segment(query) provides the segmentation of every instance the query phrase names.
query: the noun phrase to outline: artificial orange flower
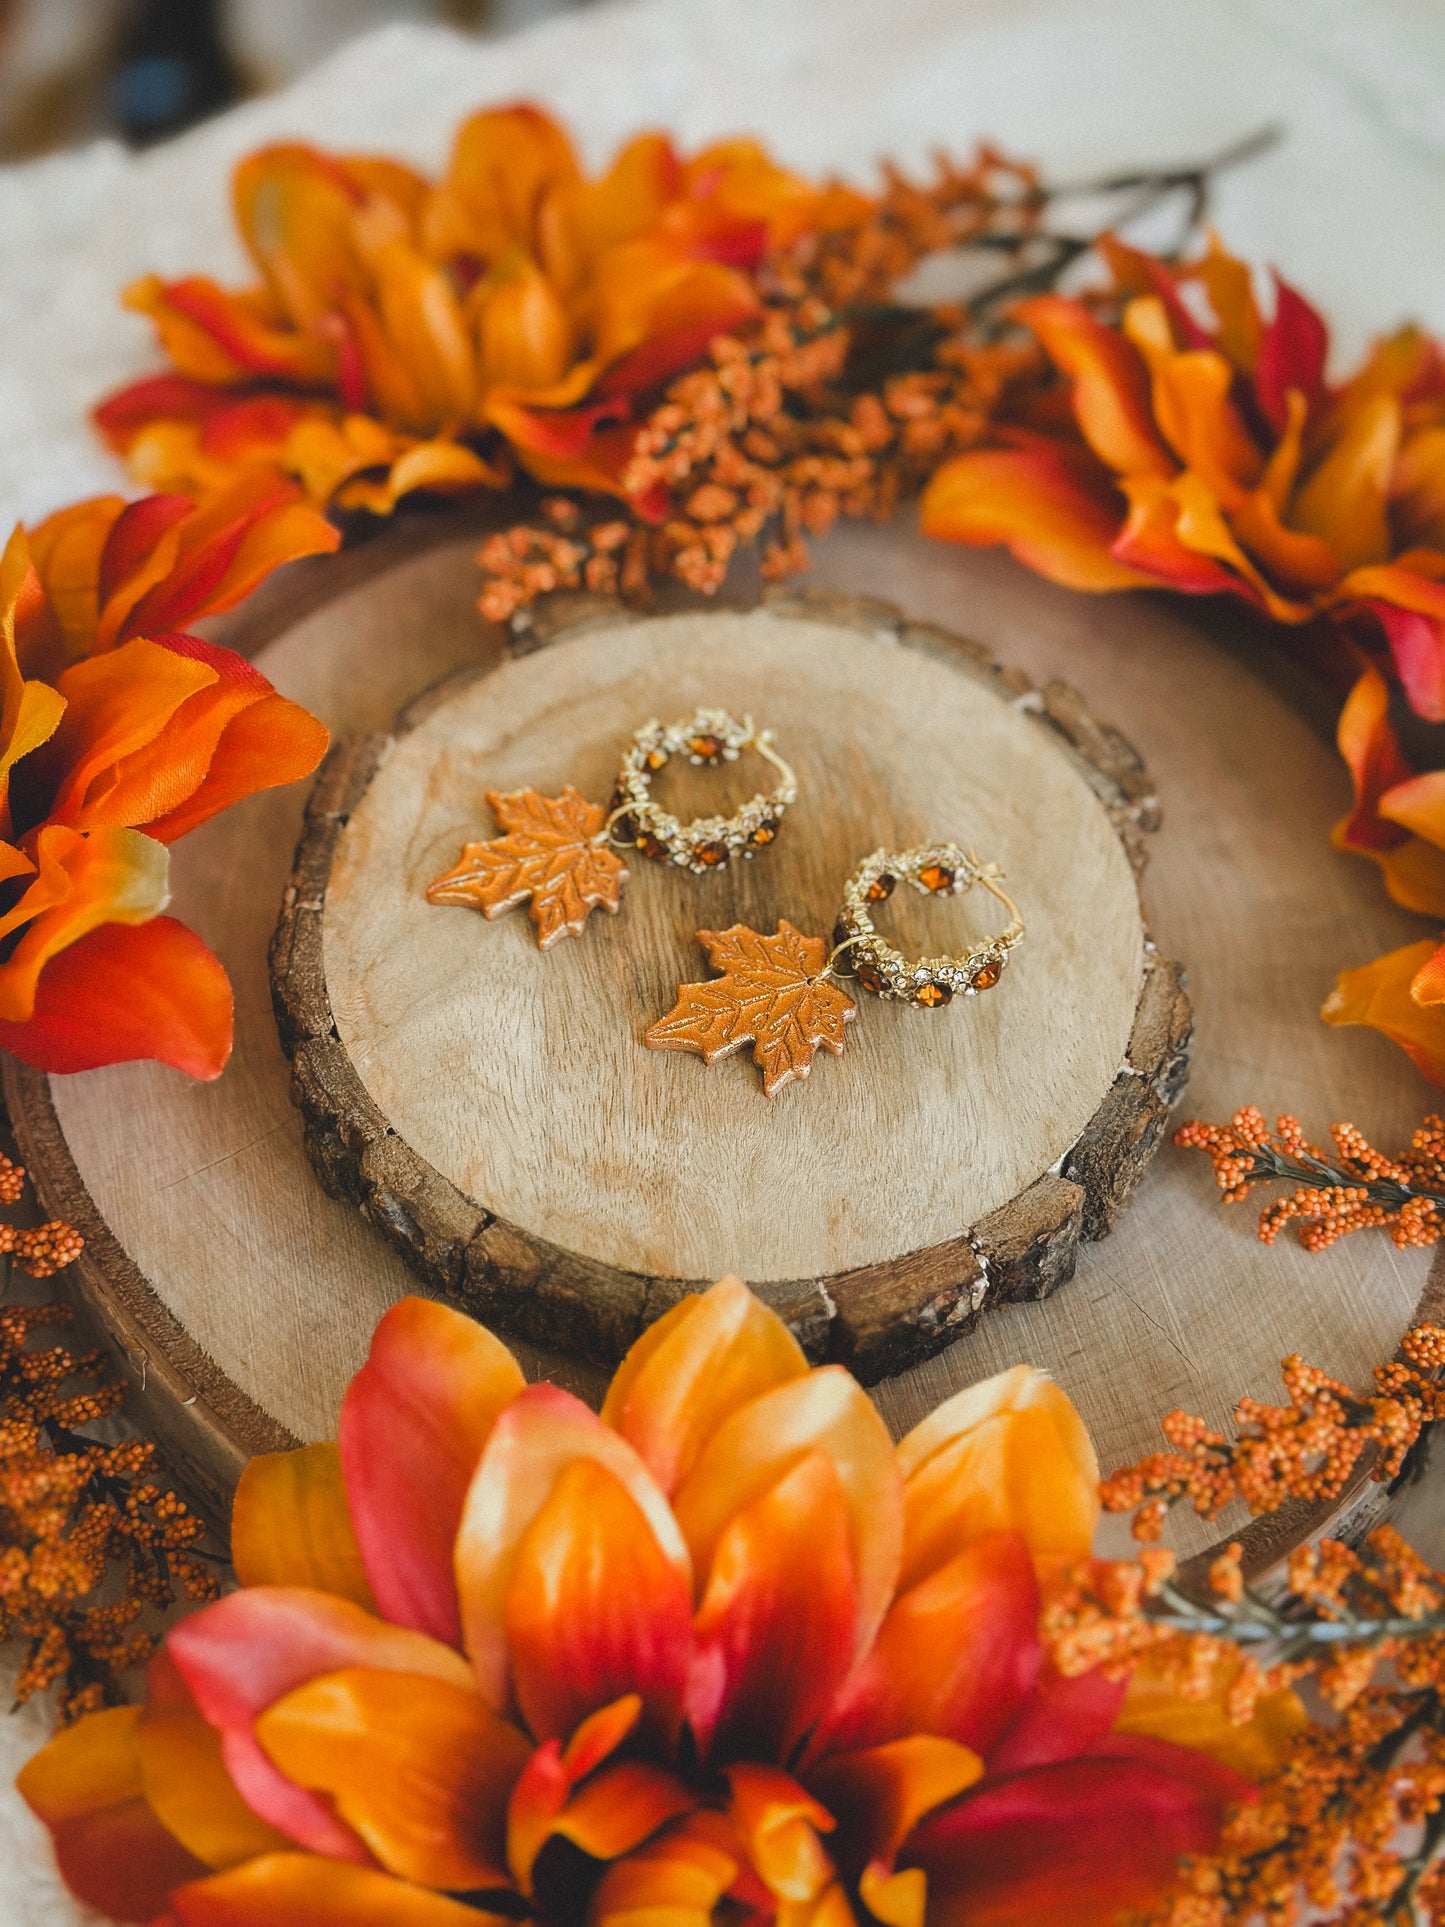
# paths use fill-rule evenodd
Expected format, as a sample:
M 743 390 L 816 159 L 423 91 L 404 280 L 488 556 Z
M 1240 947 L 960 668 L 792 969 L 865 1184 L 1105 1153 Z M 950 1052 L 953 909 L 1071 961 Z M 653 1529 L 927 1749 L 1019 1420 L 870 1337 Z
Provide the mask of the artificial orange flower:
M 464 1927 L 481 1919 L 618 1927 L 740 1919 L 832 1927 L 869 1919 L 893 1927 L 1033 1927 L 1041 1918 L 1087 1927 L 1158 1899 L 1183 1852 L 1207 1848 L 1249 1783 L 1215 1753 L 1246 1754 L 1217 1707 L 1195 1709 L 1184 1746 L 1159 1733 L 1179 1719 L 1156 1688 L 1135 1699 L 1097 1672 L 1065 1680 L 1041 1661 L 1040 1593 L 1057 1567 L 1087 1553 L 1098 1512 L 1098 1468 L 1078 1414 L 1043 1374 L 1021 1367 L 950 1399 L 894 1448 L 873 1404 L 841 1366 L 811 1369 L 785 1325 L 736 1280 L 725 1280 L 653 1324 L 617 1370 L 600 1417 L 554 1384 L 527 1385 L 509 1352 L 481 1326 L 431 1300 L 405 1299 L 385 1316 L 343 1403 L 339 1442 L 252 1460 L 237 1492 L 231 1539 L 241 1590 L 177 1625 L 152 1668 L 148 1703 L 91 1715 L 55 1738 L 20 1774 L 20 1790 L 52 1832 L 61 1870 L 76 1896 L 120 1919 L 187 1927 Z
M 1445 769 L 1415 774 L 1390 723 L 1390 690 L 1377 669 L 1367 667 L 1352 690 L 1339 719 L 1337 742 L 1351 774 L 1355 799 L 1350 813 L 1335 829 L 1336 845 L 1375 860 L 1391 897 L 1404 907 L 1445 924 Z M 1381 1031 L 1400 1045 L 1432 1083 L 1445 1084 L 1445 943 L 1425 938 L 1342 974 L 1322 1011 L 1327 1022 L 1339 1025 L 1363 1024 Z
M 72 1071 L 137 1057 L 156 1057 L 203 1078 L 218 1075 L 231 1048 L 231 994 L 223 968 L 199 938 L 163 913 L 169 896 L 169 844 L 217 812 L 258 789 L 295 780 L 313 770 L 327 744 L 321 725 L 233 652 L 177 631 L 177 623 L 230 606 L 286 558 L 335 548 L 336 536 L 293 486 L 251 477 L 200 511 L 185 497 L 101 498 L 63 510 L 30 532 L 15 530 L 0 562 L 0 1043 L 42 1070 Z
M 941 466 L 923 497 L 923 527 L 941 539 L 1008 547 L 1030 567 L 1068 586 L 1092 591 L 1161 586 L 1193 594 L 1233 593 L 1291 626 L 1327 617 L 1390 663 L 1419 714 L 1445 720 L 1445 354 L 1438 343 L 1409 327 L 1378 344 L 1354 376 L 1337 388 L 1326 380 L 1326 325 L 1301 295 L 1277 278 L 1273 315 L 1261 312 L 1248 268 L 1215 243 L 1202 259 L 1178 270 L 1117 242 L 1104 243 L 1115 284 L 1107 304 L 1049 294 L 1022 303 L 1016 312 L 1070 388 L 1072 422 L 1063 435 L 1020 421 L 999 427 L 998 446 L 962 454 Z
M 173 371 L 114 394 L 96 411 L 100 428 L 147 485 L 203 496 L 248 470 L 297 477 L 316 503 L 383 514 L 413 490 L 452 494 L 509 482 L 508 444 L 538 479 L 618 492 L 634 438 L 633 403 L 760 309 L 754 274 L 766 250 L 793 241 L 803 229 L 852 217 L 868 203 L 840 188 L 819 189 L 777 167 L 754 142 L 723 142 L 685 160 L 664 134 L 643 134 L 623 147 L 603 174 L 587 178 L 565 131 L 540 109 L 525 104 L 477 113 L 460 128 L 446 172 L 436 184 L 397 164 L 285 143 L 243 160 L 234 179 L 235 219 L 262 280 L 234 295 L 204 277 L 142 278 L 125 298 L 152 319 Z

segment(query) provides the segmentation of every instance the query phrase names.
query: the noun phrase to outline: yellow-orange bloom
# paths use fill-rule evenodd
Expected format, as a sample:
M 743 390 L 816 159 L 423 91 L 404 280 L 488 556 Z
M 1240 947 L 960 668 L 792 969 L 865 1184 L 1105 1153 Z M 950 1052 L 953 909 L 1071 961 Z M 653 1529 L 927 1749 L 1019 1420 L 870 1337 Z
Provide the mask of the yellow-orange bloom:
M 20 1790 L 52 1831 L 60 1865 L 75 1894 L 120 1919 L 191 1927 L 465 1927 L 479 1918 L 584 1927 L 705 1926 L 714 1919 L 899 1927 L 1032 1927 L 1043 1917 L 1088 1927 L 1158 1899 L 1183 1852 L 1207 1849 L 1248 1782 L 1216 1753 L 1270 1764 L 1268 1735 L 1252 1753 L 1206 1711 L 1192 1715 L 1183 1746 L 1164 1733 L 1177 1709 L 1096 1674 L 1064 1679 L 1042 1660 L 1039 1594 L 1056 1562 L 1086 1553 L 1098 1511 L 1098 1467 L 1076 1412 L 1044 1375 L 1021 1367 L 946 1403 L 895 1448 L 868 1397 L 840 1366 L 811 1369 L 786 1327 L 735 1280 L 725 1280 L 651 1326 L 618 1370 L 600 1416 L 552 1384 L 527 1385 L 508 1351 L 481 1327 L 434 1302 L 407 1298 L 385 1316 L 343 1404 L 339 1443 L 252 1461 L 237 1492 L 232 1543 L 241 1590 L 178 1625 L 152 1669 L 148 1704 L 94 1715 L 58 1736 L 21 1773 Z
M 203 277 L 141 278 L 125 299 L 151 318 L 173 370 L 112 395 L 96 412 L 101 429 L 147 485 L 203 496 L 248 470 L 295 477 L 319 505 L 386 513 L 411 490 L 450 494 L 509 482 L 508 446 L 540 480 L 617 491 L 630 453 L 632 401 L 701 355 L 710 340 L 759 312 L 754 273 L 768 248 L 789 243 L 807 226 L 855 216 L 863 201 L 838 189 L 819 189 L 777 167 L 754 142 L 723 142 L 684 159 L 662 133 L 638 135 L 598 177 L 586 177 L 566 132 L 539 108 L 525 104 L 477 113 L 460 128 L 446 173 L 435 184 L 399 164 L 285 143 L 244 159 L 233 181 L 236 220 L 261 281 L 236 294 Z
M 999 430 L 999 446 L 959 455 L 939 468 L 923 499 L 923 526 L 942 539 L 1009 546 L 1027 565 L 1068 586 L 1094 591 L 1159 586 L 1194 594 L 1233 593 L 1287 625 L 1328 618 L 1392 666 L 1416 710 L 1434 720 L 1445 719 L 1445 357 L 1439 344 L 1410 327 L 1379 343 L 1354 376 L 1337 388 L 1326 380 L 1327 332 L 1319 315 L 1296 291 L 1277 279 L 1273 314 L 1262 314 L 1247 266 L 1214 244 L 1202 259 L 1180 270 L 1111 241 L 1103 246 L 1116 280 L 1108 305 L 1051 294 L 1022 303 L 1017 314 L 1068 386 L 1073 421 L 1064 436 L 1020 423 Z

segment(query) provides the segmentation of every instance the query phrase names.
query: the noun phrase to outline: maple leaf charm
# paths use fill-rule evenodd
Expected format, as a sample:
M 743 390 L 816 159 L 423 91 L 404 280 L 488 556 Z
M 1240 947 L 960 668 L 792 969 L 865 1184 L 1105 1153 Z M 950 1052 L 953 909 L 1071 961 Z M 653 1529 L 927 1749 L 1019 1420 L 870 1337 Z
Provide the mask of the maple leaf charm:
M 845 1024 L 855 1016 L 856 1005 L 846 993 L 822 977 L 828 948 L 821 939 L 806 936 L 781 919 L 775 935 L 767 936 L 740 924 L 720 933 L 701 931 L 697 933 L 719 978 L 680 986 L 677 1006 L 647 1029 L 644 1041 L 654 1049 L 695 1050 L 708 1065 L 752 1042 L 754 1060 L 763 1073 L 765 1094 L 772 1097 L 791 1080 L 807 1078 L 818 1047 L 842 1054 Z
M 580 935 L 594 907 L 616 914 L 628 872 L 621 860 L 599 837 L 608 813 L 567 785 L 560 797 L 549 798 L 530 788 L 508 793 L 487 792 L 486 799 L 503 834 L 488 841 L 464 845 L 457 865 L 427 886 L 426 897 L 432 904 L 474 906 L 493 919 L 530 898 L 529 913 L 536 927 L 538 947 L 545 951 L 563 935 Z

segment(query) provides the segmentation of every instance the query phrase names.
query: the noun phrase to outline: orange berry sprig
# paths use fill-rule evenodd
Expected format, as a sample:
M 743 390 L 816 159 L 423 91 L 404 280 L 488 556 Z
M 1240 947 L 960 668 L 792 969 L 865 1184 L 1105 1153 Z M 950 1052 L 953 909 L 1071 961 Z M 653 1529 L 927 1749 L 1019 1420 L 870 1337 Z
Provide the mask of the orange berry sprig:
M 1332 1125 L 1333 1154 L 1306 1141 L 1297 1117 L 1280 1115 L 1273 1134 L 1256 1106 L 1241 1108 L 1224 1127 L 1191 1120 L 1175 1133 L 1176 1145 L 1203 1150 L 1210 1159 L 1225 1203 L 1239 1202 L 1255 1185 L 1282 1182 L 1295 1187 L 1287 1196 L 1273 1200 L 1260 1211 L 1259 1238 L 1272 1244 L 1288 1222 L 1295 1222 L 1300 1243 L 1311 1252 L 1325 1249 L 1342 1237 L 1364 1228 L 1386 1228 L 1397 1247 L 1430 1247 L 1445 1234 L 1445 1119 L 1431 1113 L 1414 1133 L 1408 1150 L 1394 1158 L 1375 1149 L 1352 1123 Z
M 121 1675 L 153 1654 L 157 1635 L 142 1622 L 173 1604 L 178 1589 L 191 1599 L 214 1598 L 218 1586 L 209 1561 L 197 1548 L 206 1528 L 163 1479 L 154 1446 L 142 1440 L 102 1443 L 81 1429 L 118 1412 L 126 1391 L 100 1351 L 34 1343 L 39 1334 L 66 1328 L 75 1317 L 69 1304 L 0 1304 L 0 1643 L 24 1642 L 14 1693 L 17 1703 L 57 1686 L 59 1717 L 67 1721 L 123 1698 Z M 35 1278 L 48 1277 L 75 1260 L 84 1242 L 70 1226 L 57 1222 L 30 1228 L 0 1225 L 0 1249 Z M 0 1156 L 0 1202 L 16 1204 L 23 1194 L 24 1168 Z

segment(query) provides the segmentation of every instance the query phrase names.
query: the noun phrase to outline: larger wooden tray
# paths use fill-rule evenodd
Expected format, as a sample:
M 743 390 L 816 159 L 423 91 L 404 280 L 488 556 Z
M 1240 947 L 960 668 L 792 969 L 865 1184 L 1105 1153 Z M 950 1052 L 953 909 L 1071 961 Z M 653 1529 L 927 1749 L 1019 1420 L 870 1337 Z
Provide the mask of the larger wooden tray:
M 894 600 L 917 616 L 972 635 L 1043 687 L 1063 679 L 1134 741 L 1159 783 L 1165 813 L 1144 883 L 1150 927 L 1164 954 L 1188 959 L 1195 1017 L 1189 1111 L 1218 1118 L 1247 1100 L 1300 1111 L 1314 1130 L 1349 1114 L 1376 1140 L 1402 1139 L 1432 1096 L 1397 1050 L 1372 1033 L 1330 1031 L 1316 1016 L 1336 970 L 1418 937 L 1425 927 L 1385 902 L 1373 869 L 1329 849 L 1327 830 L 1348 804 L 1344 773 L 1328 740 L 1265 672 L 1252 631 L 1207 632 L 1192 609 L 1146 597 L 1084 598 L 1031 579 L 1002 557 L 953 551 L 892 530 L 848 529 L 821 546 L 813 584 Z M 307 800 L 299 789 L 257 797 L 186 839 L 174 851 L 175 910 L 216 946 L 237 987 L 237 1049 L 226 1075 L 207 1088 L 150 1065 L 45 1081 L 8 1068 L 7 1092 L 47 1210 L 73 1216 L 93 1242 L 79 1276 L 132 1372 L 143 1415 L 219 1499 L 249 1449 L 332 1434 L 341 1392 L 381 1311 L 416 1280 L 348 1202 L 328 1198 L 307 1164 L 271 1011 L 265 957 Z M 1165 1145 L 1111 1237 L 1083 1249 L 1074 1282 L 1045 1302 L 1001 1305 L 949 1350 L 880 1385 L 874 1396 L 900 1431 L 958 1387 L 1022 1359 L 1051 1370 L 1078 1403 L 1109 1466 L 1155 1445 L 1158 1415 L 1179 1404 L 1223 1425 L 1237 1395 L 1278 1396 L 1278 1359 L 1296 1349 L 1356 1383 L 1395 1346 L 1425 1287 L 1427 1255 L 1359 1237 L 1314 1257 L 1290 1243 L 1260 1247 L 1249 1208 L 1221 1209 L 1201 1158 Z M 286 691 L 319 712 L 338 735 L 388 730 L 403 703 L 456 669 L 497 659 L 504 640 L 475 617 L 474 537 L 438 525 L 422 538 L 414 526 L 315 568 L 294 570 L 225 631 Z M 595 1399 L 606 1373 L 519 1341 L 525 1365 Z M 668 1067 L 710 1075 L 681 1057 Z

